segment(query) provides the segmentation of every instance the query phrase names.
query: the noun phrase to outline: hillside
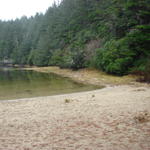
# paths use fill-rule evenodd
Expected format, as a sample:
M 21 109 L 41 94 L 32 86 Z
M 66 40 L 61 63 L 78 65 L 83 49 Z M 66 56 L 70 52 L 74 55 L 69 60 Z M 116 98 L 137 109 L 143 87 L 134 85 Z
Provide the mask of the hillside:
M 20 19 L 17 19 L 13 21 L 0 21 L 0 59 L 12 59 L 14 64 L 26 64 L 40 66 L 59 66 L 63 68 L 69 68 L 76 69 L 90 67 L 97 68 L 110 74 L 121 75 L 132 73 L 137 73 L 145 76 L 144 80 L 150 80 L 149 74 L 150 70 L 150 20 L 149 22 L 150 14 L 150 0 L 119 0 L 121 1 L 113 0 L 64 0 L 58 5 L 54 4 L 49 8 L 45 14 L 40 14 L 38 13 L 33 17 L 28 18 L 24 16 Z

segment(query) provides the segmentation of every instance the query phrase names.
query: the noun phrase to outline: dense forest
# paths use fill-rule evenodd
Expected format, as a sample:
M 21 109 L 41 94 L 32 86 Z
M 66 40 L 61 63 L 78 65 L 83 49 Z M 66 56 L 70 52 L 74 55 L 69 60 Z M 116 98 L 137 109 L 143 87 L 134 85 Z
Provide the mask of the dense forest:
M 150 0 L 62 0 L 58 6 L 55 2 L 44 14 L 37 13 L 35 16 L 28 18 L 24 16 L 20 19 L 5 21 L 0 21 L 0 60 L 7 59 L 12 60 L 14 64 L 19 64 L 24 65 L 24 64 L 40 66 L 59 66 L 63 68 L 67 68 L 78 69 L 86 67 L 93 67 L 111 74 L 120 75 L 137 72 L 142 72 L 146 73 L 150 72 Z

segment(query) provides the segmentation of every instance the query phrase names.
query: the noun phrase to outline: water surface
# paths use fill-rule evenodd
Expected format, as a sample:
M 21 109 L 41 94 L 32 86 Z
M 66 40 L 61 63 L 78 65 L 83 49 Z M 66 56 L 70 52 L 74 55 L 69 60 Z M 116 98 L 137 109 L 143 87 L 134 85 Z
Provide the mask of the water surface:
M 92 90 L 99 88 L 101 87 L 99 87 L 91 85 L 86 85 L 75 82 L 67 78 L 62 77 L 55 74 L 45 73 L 41 73 L 33 71 L 18 70 L 10 68 L 0 68 L 0 100 L 16 99 L 23 98 L 36 97 L 43 96 L 47 96 L 61 94 L 77 92 Z

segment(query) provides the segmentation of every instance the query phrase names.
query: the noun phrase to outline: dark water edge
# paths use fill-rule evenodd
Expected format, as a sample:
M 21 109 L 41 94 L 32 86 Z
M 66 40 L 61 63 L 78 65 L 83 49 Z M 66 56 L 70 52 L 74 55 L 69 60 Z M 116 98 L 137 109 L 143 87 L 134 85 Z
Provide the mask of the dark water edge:
M 2 67 L 4 68 L 0 68 L 0 100 L 20 99 L 21 98 L 30 98 L 34 97 L 47 96 L 63 94 L 78 92 L 94 90 L 99 89 L 104 87 L 101 86 L 87 85 L 75 82 L 70 79 L 51 73 L 44 73 L 33 71 L 21 70 L 13 68 L 8 68 Z

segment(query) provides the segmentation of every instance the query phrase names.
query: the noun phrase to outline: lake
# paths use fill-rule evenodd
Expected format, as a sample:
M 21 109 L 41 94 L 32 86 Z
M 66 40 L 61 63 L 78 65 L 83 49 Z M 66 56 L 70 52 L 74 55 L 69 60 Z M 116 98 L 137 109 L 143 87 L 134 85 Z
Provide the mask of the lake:
M 41 73 L 39 72 L 22 70 L 10 68 L 0 68 L 0 100 L 18 99 L 23 98 L 27 98 L 45 96 L 56 95 L 61 94 L 77 92 L 93 90 L 101 88 L 93 85 L 86 85 L 75 82 L 67 78 L 62 77 L 55 74 L 49 73 Z

